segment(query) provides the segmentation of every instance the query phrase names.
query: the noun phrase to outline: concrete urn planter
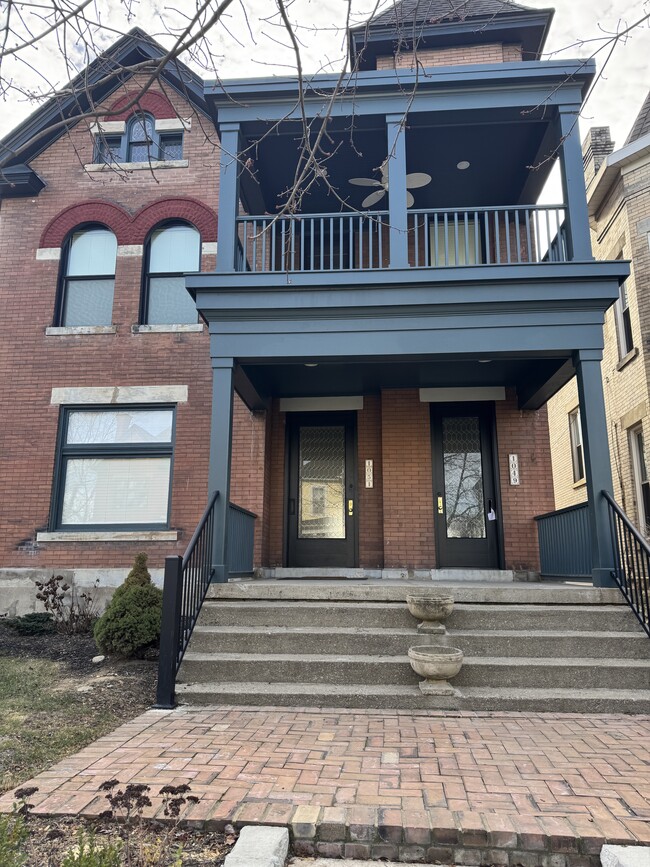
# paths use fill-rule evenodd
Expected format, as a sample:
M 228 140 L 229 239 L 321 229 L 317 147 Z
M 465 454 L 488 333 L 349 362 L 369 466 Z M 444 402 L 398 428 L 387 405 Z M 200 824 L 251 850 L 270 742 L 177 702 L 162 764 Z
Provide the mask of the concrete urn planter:
M 420 645 L 409 648 L 408 653 L 411 666 L 416 673 L 425 678 L 419 685 L 422 692 L 426 694 L 439 695 L 458 695 L 457 691 L 448 683 L 448 679 L 457 675 L 462 667 L 464 655 L 460 649 L 443 645 Z
M 452 612 L 454 605 L 453 597 L 449 593 L 435 592 L 415 594 L 408 594 L 406 600 L 410 613 L 422 622 L 418 625 L 418 631 L 431 633 L 444 634 L 446 630 L 443 622 Z

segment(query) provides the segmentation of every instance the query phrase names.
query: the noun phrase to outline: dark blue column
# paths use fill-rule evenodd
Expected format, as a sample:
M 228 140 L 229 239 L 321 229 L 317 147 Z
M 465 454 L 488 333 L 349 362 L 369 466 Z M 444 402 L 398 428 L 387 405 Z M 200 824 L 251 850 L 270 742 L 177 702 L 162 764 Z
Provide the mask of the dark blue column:
M 238 123 L 226 123 L 219 126 L 221 152 L 220 163 L 218 214 L 218 239 L 216 267 L 218 271 L 235 271 L 237 232 L 236 220 L 239 208 L 239 189 L 240 167 L 238 156 L 240 148 L 240 128 Z
M 594 586 L 614 586 L 611 576 L 614 560 L 607 504 L 602 495 L 603 489 L 612 494 L 612 479 L 610 455 L 600 361 L 603 355 L 600 351 L 588 350 L 575 353 L 574 362 L 576 369 L 582 429 L 585 470 L 588 498 L 589 517 L 592 539 L 592 575 Z
M 213 581 L 222 583 L 228 581 L 227 532 L 231 466 L 232 440 L 233 402 L 234 391 L 233 384 L 234 362 L 232 358 L 212 358 L 213 378 L 209 478 L 209 493 L 218 490 L 219 494 L 215 506 L 215 518 L 212 562 L 213 566 Z
M 581 143 L 579 136 L 578 117 L 580 106 L 559 106 L 558 131 L 560 139 L 560 159 L 564 200 L 567 207 L 568 243 L 569 248 L 568 252 L 570 260 L 584 261 L 593 259 L 591 243 Z
M 405 130 L 406 117 L 402 114 L 386 116 L 387 129 L 388 163 L 388 196 L 390 251 L 390 268 L 403 268 L 408 267 L 408 226 L 406 176 L 406 153 Z

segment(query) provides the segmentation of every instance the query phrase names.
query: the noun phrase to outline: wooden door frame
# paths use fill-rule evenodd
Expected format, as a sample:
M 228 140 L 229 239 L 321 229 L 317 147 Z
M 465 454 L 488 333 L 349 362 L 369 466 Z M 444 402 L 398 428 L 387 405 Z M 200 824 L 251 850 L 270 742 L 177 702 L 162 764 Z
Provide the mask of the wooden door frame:
M 358 410 L 316 410 L 314 411 L 286 412 L 285 419 L 284 467 L 283 494 L 283 526 L 282 563 L 285 568 L 295 568 L 288 566 L 289 537 L 290 527 L 288 508 L 290 495 L 290 476 L 291 438 L 292 428 L 301 424 L 329 422 L 333 425 L 351 423 L 352 427 L 352 450 L 351 461 L 354 491 L 354 518 L 352 524 L 353 540 L 352 538 L 353 565 L 339 568 L 358 568 L 359 560 L 359 490 L 358 467 Z

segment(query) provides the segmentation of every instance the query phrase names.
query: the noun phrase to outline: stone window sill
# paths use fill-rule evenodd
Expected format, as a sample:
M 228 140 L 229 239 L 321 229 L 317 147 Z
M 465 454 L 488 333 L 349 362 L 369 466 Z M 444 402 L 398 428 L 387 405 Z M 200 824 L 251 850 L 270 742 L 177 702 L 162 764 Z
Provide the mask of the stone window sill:
M 183 159 L 179 160 L 159 161 L 155 160 L 144 162 L 128 162 L 111 164 L 103 163 L 86 164 L 83 169 L 87 172 L 122 171 L 152 170 L 185 168 L 189 167 L 189 160 Z
M 203 324 L 199 323 L 195 324 L 168 324 L 146 325 L 132 325 L 132 333 L 136 334 L 155 333 L 199 333 L 203 331 Z
M 572 487 L 576 490 L 582 488 L 586 486 L 586 479 L 584 478 L 573 483 Z
M 639 351 L 638 347 L 635 347 L 629 352 L 620 360 L 616 366 L 616 370 L 620 371 L 639 355 Z
M 46 542 L 98 542 L 143 541 L 156 542 L 161 541 L 178 541 L 178 531 L 156 530 L 157 531 L 140 530 L 136 531 L 68 531 L 46 532 L 37 533 L 37 543 Z
M 117 333 L 117 326 L 111 325 L 109 326 L 73 326 L 47 327 L 45 331 L 46 336 L 59 336 L 82 335 L 92 335 L 113 334 Z

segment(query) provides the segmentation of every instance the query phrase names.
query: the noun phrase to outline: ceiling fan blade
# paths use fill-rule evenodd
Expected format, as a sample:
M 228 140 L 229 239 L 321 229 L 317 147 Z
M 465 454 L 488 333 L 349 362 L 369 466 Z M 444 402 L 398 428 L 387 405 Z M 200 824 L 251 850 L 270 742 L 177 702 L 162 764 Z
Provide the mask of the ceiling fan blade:
M 361 205 L 363 208 L 367 208 L 371 207 L 382 199 L 385 195 L 385 191 L 383 188 L 372 193 L 363 200 Z
M 415 173 L 406 174 L 406 185 L 407 189 L 416 189 L 427 185 L 432 181 L 432 177 L 426 173 L 417 172 Z
M 407 208 L 411 208 L 414 205 L 415 201 L 413 195 L 409 192 L 407 190 L 406 196 L 406 200 Z
M 375 179 L 365 178 L 353 178 L 348 181 L 351 184 L 361 186 L 369 186 L 376 187 L 381 186 L 381 182 Z

